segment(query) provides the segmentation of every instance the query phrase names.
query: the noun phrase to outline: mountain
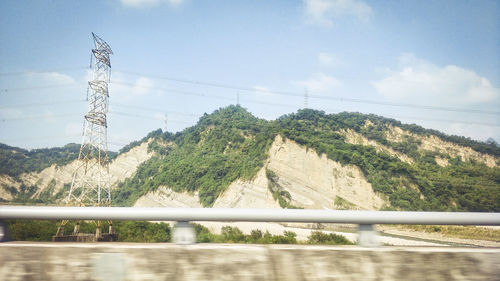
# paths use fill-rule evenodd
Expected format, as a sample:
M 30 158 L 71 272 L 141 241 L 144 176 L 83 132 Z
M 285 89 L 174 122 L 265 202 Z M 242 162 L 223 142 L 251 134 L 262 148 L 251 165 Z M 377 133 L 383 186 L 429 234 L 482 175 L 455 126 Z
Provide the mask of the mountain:
M 230 106 L 202 116 L 196 125 L 176 134 L 158 130 L 124 148 L 110 164 L 113 188 L 112 200 L 115 205 L 137 206 L 234 207 L 360 209 L 426 210 L 445 211 L 500 211 L 500 148 L 495 144 L 478 142 L 462 137 L 452 136 L 378 116 L 355 113 L 326 114 L 321 111 L 306 109 L 269 121 L 257 118 L 239 106 Z M 17 174 L 2 166 L 0 197 L 7 201 L 14 201 L 54 203 L 60 201 L 70 182 L 73 163 L 57 163 L 51 160 L 36 169 L 26 169 Z

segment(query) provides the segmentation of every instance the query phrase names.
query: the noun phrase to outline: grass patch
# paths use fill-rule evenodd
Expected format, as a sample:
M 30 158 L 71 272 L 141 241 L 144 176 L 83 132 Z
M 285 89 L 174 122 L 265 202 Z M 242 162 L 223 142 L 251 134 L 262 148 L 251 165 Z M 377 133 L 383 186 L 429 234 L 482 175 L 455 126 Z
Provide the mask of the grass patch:
M 500 230 L 496 229 L 474 226 L 459 226 L 437 225 L 408 225 L 404 226 L 399 226 L 397 227 L 407 229 L 429 233 L 436 233 L 455 238 L 469 239 L 482 240 L 493 241 L 500 242 Z
M 334 203 L 336 208 L 340 210 L 351 210 L 356 209 L 356 205 L 348 201 L 341 197 L 337 196 L 336 197 Z

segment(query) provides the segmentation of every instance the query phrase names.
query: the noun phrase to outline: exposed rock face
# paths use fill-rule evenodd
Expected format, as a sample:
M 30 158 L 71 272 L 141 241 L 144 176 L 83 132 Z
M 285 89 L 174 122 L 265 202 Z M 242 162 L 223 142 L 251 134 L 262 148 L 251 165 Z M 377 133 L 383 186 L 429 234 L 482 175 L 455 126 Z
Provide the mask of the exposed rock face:
M 225 192 L 218 197 L 213 206 L 219 208 L 280 208 L 279 204 L 274 200 L 267 186 L 268 180 L 265 174 L 265 168 L 262 168 L 252 181 L 247 181 L 237 180 L 230 185 Z M 200 208 L 202 206 L 199 200 L 198 193 L 176 192 L 167 187 L 160 187 L 157 191 L 150 192 L 138 199 L 133 207 L 183 207 Z
M 142 163 L 148 160 L 154 153 L 148 153 L 148 145 L 151 141 L 151 138 L 148 142 L 144 142 L 140 145 L 131 149 L 129 152 L 119 155 L 114 161 L 110 163 L 109 167 L 110 179 L 112 185 L 122 181 L 127 178 L 132 176 L 136 171 L 137 167 Z
M 269 160 L 267 167 L 278 175 L 280 185 L 291 194 L 292 204 L 301 207 L 319 209 L 336 209 L 335 200 L 337 196 L 355 205 L 357 209 L 380 209 L 385 203 L 383 199 L 373 191 L 370 183 L 368 183 L 361 171 L 356 166 L 343 166 L 339 163 L 328 159 L 324 154 L 320 156 L 312 149 L 307 150 L 294 142 L 289 140 L 284 140 L 278 135 L 271 147 Z
M 358 133 L 351 129 L 346 129 L 348 130 L 343 130 L 339 132 L 346 137 L 345 141 L 348 143 L 369 146 L 373 146 L 376 150 L 378 152 L 382 151 L 392 156 L 396 156 L 400 160 L 410 164 L 414 162 L 410 157 L 402 153 L 396 151 L 373 140 L 371 140 Z M 368 119 L 366 124 L 371 124 Z
M 272 195 L 268 188 L 268 179 L 267 179 L 264 166 L 252 181 L 244 181 L 238 180 L 232 183 L 225 192 L 218 197 L 214 204 L 214 207 L 223 208 L 280 208 L 279 204 L 274 200 Z
M 19 189 L 20 184 L 11 177 L 7 175 L 1 175 L 0 178 L 0 199 L 7 200 L 12 200 L 13 198 L 12 194 L 6 189 L 4 187 L 8 188 L 12 188 Z
M 180 193 L 176 192 L 171 189 L 167 187 L 161 186 L 156 191 L 150 192 L 143 196 L 138 199 L 134 205 L 134 207 L 160 207 L 183 208 L 201 208 L 202 206 L 199 200 L 198 193 L 196 192 L 192 194 L 185 192 Z
M 386 136 L 387 140 L 394 142 L 399 142 L 403 141 L 404 137 L 407 136 L 413 137 L 422 142 L 418 150 L 425 150 L 434 151 L 447 154 L 451 157 L 458 157 L 465 162 L 473 160 L 483 163 L 489 167 L 496 167 L 497 163 L 500 159 L 496 159 L 494 156 L 478 152 L 469 147 L 462 146 L 445 141 L 433 135 L 429 136 L 423 136 L 414 134 L 398 127 L 388 126 L 388 130 Z M 437 165 L 446 165 L 443 161 Z
M 439 166 L 444 167 L 448 166 L 449 164 L 448 159 L 443 158 L 436 156 L 435 159 L 435 161 Z
M 320 156 L 312 149 L 307 150 L 290 140 L 285 140 L 278 135 L 270 148 L 268 161 L 251 181 L 238 180 L 232 183 L 219 197 L 215 202 L 213 207 L 226 208 L 280 208 L 279 204 L 274 199 L 268 187 L 269 181 L 266 176 L 266 168 L 274 172 L 279 178 L 279 184 L 283 190 L 288 191 L 291 195 L 293 205 L 306 208 L 323 209 L 336 209 L 335 200 L 338 196 L 352 205 L 356 209 L 380 209 L 385 203 L 383 199 L 376 194 L 359 169 L 353 166 L 343 166 L 337 162 L 330 160 L 324 155 Z M 178 193 L 166 188 L 160 188 L 156 191 L 148 193 L 138 200 L 135 206 L 150 207 L 157 206 L 180 207 L 202 207 L 196 194 Z
M 61 166 L 53 165 L 37 173 L 22 174 L 20 177 L 23 184 L 30 186 L 36 184 L 39 188 L 34 196 L 36 197 L 50 186 L 53 185 L 54 188 L 53 193 L 57 192 L 65 185 L 63 184 L 71 183 L 73 175 L 78 164 L 78 160 L 76 160 L 67 165 Z M 153 155 L 147 151 L 148 145 L 149 142 L 145 142 L 140 145 L 133 148 L 129 151 L 120 155 L 109 164 L 110 183 L 112 187 L 119 182 L 133 175 L 139 165 L 150 158 Z M 96 174 L 96 169 L 91 169 L 87 172 L 91 175 Z M 5 186 L 5 181 L 0 183 L 1 186 Z M 3 197 L 0 193 L 0 197 L 6 199 L 8 198 Z
M 53 165 L 45 169 L 38 173 L 34 173 L 24 174 L 20 176 L 24 184 L 29 185 L 34 185 L 36 184 L 39 188 L 35 196 L 36 196 L 42 192 L 48 187 L 50 182 L 53 181 L 55 182 L 54 188 L 56 193 L 58 191 L 67 183 L 71 183 L 73 173 L 77 166 L 77 162 L 73 160 L 70 164 L 62 166 Z
M 425 137 L 420 137 L 422 143 L 419 149 L 441 152 L 449 155 L 452 157 L 458 157 L 465 162 L 473 160 L 484 163 L 487 166 L 491 168 L 496 166 L 496 160 L 493 156 L 480 153 L 476 151 L 469 147 L 466 147 L 454 144 L 444 141 L 439 138 L 435 136 L 429 136 Z

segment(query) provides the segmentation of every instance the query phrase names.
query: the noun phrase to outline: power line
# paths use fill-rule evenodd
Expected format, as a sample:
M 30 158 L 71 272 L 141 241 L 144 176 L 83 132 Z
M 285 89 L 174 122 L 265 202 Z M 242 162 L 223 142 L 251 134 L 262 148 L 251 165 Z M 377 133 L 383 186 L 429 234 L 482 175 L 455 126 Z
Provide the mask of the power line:
M 145 119 L 153 120 L 164 121 L 163 117 L 156 117 L 140 115 L 136 114 L 132 114 L 124 112 L 114 111 L 109 111 L 109 113 L 113 115 L 117 115 L 129 117 Z M 191 125 L 194 123 L 169 118 L 169 122 L 176 123 L 181 123 Z
M 0 143 L 3 143 L 17 141 L 29 141 L 29 142 L 41 140 L 46 139 L 62 139 L 77 138 L 82 136 L 82 134 L 67 134 L 63 135 L 48 135 L 44 136 L 28 137 L 11 138 L 5 139 L 0 139 Z M 111 141 L 110 144 L 119 145 L 123 146 L 128 144 L 133 141 L 124 140 L 126 139 L 116 138 L 110 137 Z
M 85 100 L 68 100 L 64 101 L 59 101 L 47 103 L 36 103 L 24 104 L 10 105 L 4 106 L 0 106 L 0 109 L 4 109 L 20 107 L 25 107 L 42 106 L 46 106 L 62 104 L 75 103 L 85 102 Z
M 394 116 L 391 118 L 404 118 L 417 120 L 428 121 L 432 121 L 452 123 L 472 124 L 477 125 L 481 125 L 495 127 L 499 127 L 500 125 L 492 123 L 479 122 L 448 119 L 437 119 L 421 117 L 416 117 Z M 149 88 L 158 90 L 163 91 L 173 92 L 175 93 L 202 96 L 206 98 L 222 98 L 227 100 L 231 100 L 230 98 L 215 96 L 208 95 L 191 92 L 180 91 L 149 86 L 140 86 L 127 83 L 113 82 L 128 85 L 132 87 L 138 87 Z M 291 108 L 297 108 L 297 106 L 288 104 L 279 103 L 275 103 L 267 101 L 246 100 L 246 99 L 242 101 L 246 103 L 251 103 L 267 105 L 284 107 Z M 140 107 L 136 106 L 120 105 L 125 107 L 135 108 L 148 111 L 153 110 L 160 112 L 163 112 L 159 109 L 152 108 L 146 107 Z M 391 117 L 390 115 L 385 117 Z
M 332 97 L 320 95 L 312 95 L 308 93 L 307 98 L 345 102 L 358 103 L 377 105 L 399 107 L 403 107 L 419 109 L 442 111 L 481 114 L 500 115 L 500 111 L 456 108 L 417 104 L 387 102 L 374 100 L 340 97 Z M 261 92 L 269 94 L 300 97 L 304 97 L 304 94 L 292 92 L 271 90 L 230 85 L 206 82 L 153 75 L 146 75 L 138 73 L 122 71 L 116 71 L 126 74 L 143 76 L 153 78 L 198 85 L 229 89 L 248 92 Z M 118 84 L 133 87 L 147 88 L 159 90 L 166 92 L 188 95 L 213 98 L 227 100 L 234 100 L 231 98 L 222 96 L 210 95 L 174 89 L 163 88 L 148 86 L 136 85 L 131 83 L 120 81 L 111 81 L 112 84 Z M 8 88 L 0 89 L 0 93 L 27 91 L 39 89 L 45 89 L 75 86 L 79 86 L 72 83 L 73 84 L 66 84 L 50 85 L 16 88 Z M 0 75 L 13 75 L 25 73 L 32 73 L 34 72 L 14 72 L 12 73 L 1 73 Z M 40 71 L 35 73 L 49 73 L 52 71 Z M 251 102 L 255 101 L 247 101 Z
M 136 85 L 131 83 L 120 81 L 113 80 L 112 79 L 111 84 L 117 84 L 127 86 L 132 88 L 139 87 L 137 88 L 142 88 L 153 89 L 169 93 L 176 93 L 186 95 L 196 96 L 203 97 L 220 99 L 234 101 L 234 100 L 235 99 L 226 97 L 214 95 L 208 95 L 203 93 L 199 93 L 180 90 L 174 89 L 156 87 L 150 86 Z
M 4 139 L 0 139 L 0 142 L 4 143 L 8 142 L 17 141 L 34 141 L 44 139 L 63 139 L 79 137 L 82 135 L 80 134 L 72 134 L 70 135 L 54 135 L 42 136 L 30 137 L 14 138 Z
M 428 118 L 416 116 L 404 116 L 386 115 L 383 117 L 402 119 L 407 119 L 425 121 L 432 121 L 446 123 L 456 123 L 472 125 L 476 125 L 494 127 L 500 127 L 500 124 L 459 120 L 449 119 Z M 36 119 L 55 118 L 59 118 L 71 116 L 80 116 L 80 114 L 72 113 L 67 114 L 51 114 L 35 115 L 13 118 L 6 118 L 0 119 L 0 122 L 11 121 L 27 120 Z M 116 111 L 109 111 L 110 114 L 152 120 L 165 120 L 159 117 L 155 117 L 147 116 Z M 191 125 L 197 122 L 190 122 L 169 118 L 169 122 L 176 123 Z M 252 101 L 252 102 L 259 103 L 267 105 L 274 105 L 287 106 L 287 105 L 267 103 L 265 102 Z M 142 107 L 138 107 L 145 111 L 156 110 L 152 108 Z M 337 110 L 332 111 L 327 109 L 326 111 L 331 112 L 336 112 Z M 183 114 L 189 116 L 194 116 L 196 115 L 190 114 Z M 131 106 L 133 108 L 137 108 L 132 106 Z
M 32 74 L 43 74 L 59 72 L 70 71 L 81 70 L 88 69 L 88 67 L 70 67 L 68 68 L 63 68 L 48 70 L 31 70 L 27 71 L 11 72 L 4 72 L 0 73 L 0 76 L 14 76 Z
M 441 119 L 412 116 L 405 116 L 385 115 L 385 117 L 404 119 L 410 119 L 424 121 L 432 121 L 448 123 L 456 123 L 474 125 L 478 125 L 494 127 L 500 127 L 500 125 L 498 124 L 482 122 L 467 121 L 451 119 Z M 80 114 L 51 114 L 35 115 L 11 118 L 6 118 L 0 119 L 0 122 L 50 118 L 56 118 L 79 115 Z M 136 109 L 147 111 L 155 111 L 161 113 L 168 113 L 193 117 L 199 117 L 199 115 L 174 111 L 166 111 L 159 108 L 136 106 L 114 103 L 115 106 Z M 69 100 L 67 101 L 44 103 L 20 104 L 0 107 L 0 109 L 3 109 L 19 107 L 26 107 L 41 106 L 74 103 L 85 102 L 85 100 Z M 297 108 L 297 106 L 293 105 L 252 100 L 242 100 L 246 103 L 251 103 L 292 108 Z M 164 119 L 127 113 L 125 112 L 110 111 L 111 114 L 114 114 L 131 117 L 154 120 L 162 120 Z M 202 96 L 206 98 L 222 98 L 227 100 L 231 100 L 228 98 L 208 95 L 174 90 L 172 91 L 165 89 L 156 88 L 154 89 L 162 90 L 184 94 Z M 174 123 L 193 124 L 185 121 L 176 120 L 169 118 L 170 121 Z M 331 112 L 331 110 L 326 110 Z
M 443 111 L 482 114 L 500 115 L 500 111 L 483 110 L 473 109 L 465 109 L 449 107 L 434 106 L 428 105 L 387 102 L 366 99 L 362 99 L 341 97 L 332 97 L 317 95 L 312 95 L 308 94 L 309 98 L 321 99 L 359 103 L 400 107 L 416 108 L 421 109 Z M 218 83 L 206 82 L 194 80 L 184 79 L 158 75 L 135 73 L 137 72 L 121 71 L 116 71 L 120 73 L 151 78 L 177 82 L 202 86 L 206 86 L 220 88 L 249 92 L 262 92 L 280 95 L 302 97 L 304 96 L 304 94 L 293 92 L 262 89 Z
M 0 89 L 0 93 L 20 92 L 24 91 L 28 91 L 42 89 L 62 88 L 66 87 L 77 86 L 82 86 L 74 83 L 69 83 L 71 84 L 61 84 L 53 85 L 35 86 L 31 87 L 13 88 L 6 88 Z
M 389 102 L 374 100 L 343 97 L 332 97 L 320 95 L 315 95 L 307 94 L 308 98 L 331 100 L 343 102 L 348 102 L 387 106 L 412 108 L 430 110 L 479 114 L 500 115 L 500 111 L 489 110 L 469 109 L 416 104 Z M 219 83 L 201 81 L 150 74 L 146 74 L 128 71 L 114 71 L 121 73 L 131 75 L 149 77 L 149 78 L 165 80 L 189 84 L 201 86 L 205 86 L 228 89 L 249 92 L 263 92 L 271 94 L 289 96 L 304 97 L 304 94 L 287 91 L 271 90 L 255 88 Z M 38 74 L 87 69 L 87 67 L 76 67 L 72 68 L 65 68 L 49 70 L 35 71 L 27 71 L 0 73 L 0 76 L 6 76 L 32 74 Z M 62 85 L 54 85 L 22 88 L 6 89 L 0 89 L 0 92 L 22 91 L 47 88 L 66 87 L 72 84 L 64 84 Z M 162 89 L 169 92 L 174 92 L 205 97 L 205 94 L 195 93 L 170 89 Z M 133 87 L 147 87 L 119 81 L 112 81 L 112 83 L 132 86 Z M 231 98 L 216 96 L 211 97 L 222 99 L 231 100 Z
M 481 122 L 469 121 L 455 120 L 449 119 L 429 118 L 422 117 L 408 116 L 395 116 L 387 115 L 384 117 L 403 119 L 408 119 L 424 121 L 433 121 L 447 123 L 456 123 L 474 125 L 486 126 L 495 127 L 500 127 L 500 124 L 489 123 Z
M 427 105 L 416 105 L 404 103 L 381 102 L 372 100 L 368 100 L 352 98 L 343 98 L 325 97 L 321 97 L 324 99 L 329 99 L 333 100 L 350 102 L 357 103 L 364 103 L 368 104 L 381 105 L 399 107 L 403 107 L 421 109 L 433 110 L 442 111 L 455 112 L 470 113 L 483 114 L 500 115 L 500 111 L 481 110 L 471 109 L 465 109 L 455 108 L 443 107 Z M 319 98 L 316 96 L 309 96 L 313 98 Z
M 170 89 L 148 86 L 142 86 L 120 81 L 111 81 L 115 84 L 119 84 L 131 87 L 137 87 L 154 89 L 166 92 L 188 95 L 227 100 L 233 101 L 233 98 L 214 95 L 209 95 L 202 93 L 191 92 L 174 89 Z M 393 118 L 408 119 L 427 121 L 433 121 L 451 123 L 456 123 L 476 125 L 481 125 L 495 127 L 499 127 L 499 125 L 492 123 L 479 122 L 448 119 L 439 119 L 410 116 L 392 116 Z M 409 107 L 429 109 L 435 109 L 449 111 L 466 111 L 472 113 L 500 114 L 500 112 L 492 111 L 468 110 L 456 110 L 452 108 L 404 104 L 370 101 L 374 104 L 383 105 L 399 106 L 403 105 Z M 44 115 L 39 115 L 11 118 L 0 119 L 0 121 L 6 121 L 25 120 L 41 118 L 52 118 L 75 115 L 76 114 L 46 114 Z M 17 107 L 24 107 L 41 106 L 79 102 L 85 101 L 83 100 L 70 100 L 59 102 L 22 104 L 0 107 L 2 109 Z M 276 106 L 292 108 L 297 108 L 297 106 L 280 103 L 276 103 L 251 100 L 243 100 L 248 103 L 252 103 Z M 10 89 L 4 89 L 10 91 L 18 91 L 43 88 L 60 87 L 73 85 L 75 84 L 65 84 L 61 85 L 52 85 Z M 165 109 L 147 107 L 133 106 L 122 104 L 114 104 L 118 106 L 150 111 L 153 110 L 158 112 L 165 113 Z M 337 98 L 321 96 L 314 96 L 308 95 L 308 97 L 317 98 L 335 99 L 335 100 L 351 102 L 367 102 L 367 100 L 348 98 Z M 158 118 L 154 118 L 137 115 L 133 115 L 126 113 L 120 113 L 125 116 L 159 120 Z M 188 116 L 198 117 L 199 115 L 185 113 L 173 111 L 166 111 L 170 113 Z M 247 89 L 247 90 L 270 93 L 277 93 L 272 91 L 255 89 Z M 170 120 L 173 122 L 191 124 L 187 122 L 176 120 L 178 121 Z
M 148 86 L 136 85 L 129 83 L 118 81 L 111 81 L 112 84 L 118 84 L 133 87 L 145 88 L 152 89 L 168 93 L 196 96 L 207 98 L 221 99 L 224 100 L 233 101 L 234 103 L 234 99 L 232 98 L 225 97 L 216 95 L 209 95 L 201 93 L 191 92 L 173 89 L 162 88 L 158 87 Z M 290 105 L 279 103 L 264 102 L 252 100 L 243 100 L 246 102 L 271 105 L 286 107 L 296 108 L 298 107 L 294 105 Z
M 185 113 L 176 111 L 166 110 L 159 108 L 147 107 L 128 105 L 120 103 L 113 102 L 113 107 L 115 107 L 115 106 L 128 108 L 141 110 L 146 111 L 155 111 L 160 113 L 164 113 L 171 114 L 189 116 L 194 117 L 198 117 L 199 115 L 189 113 Z
M 1 122 L 10 121 L 28 120 L 33 119 L 38 119 L 53 118 L 57 118 L 71 116 L 80 116 L 80 114 L 70 113 L 66 114 L 50 114 L 36 115 L 32 115 L 20 117 L 8 118 L 4 118 L 0 119 Z

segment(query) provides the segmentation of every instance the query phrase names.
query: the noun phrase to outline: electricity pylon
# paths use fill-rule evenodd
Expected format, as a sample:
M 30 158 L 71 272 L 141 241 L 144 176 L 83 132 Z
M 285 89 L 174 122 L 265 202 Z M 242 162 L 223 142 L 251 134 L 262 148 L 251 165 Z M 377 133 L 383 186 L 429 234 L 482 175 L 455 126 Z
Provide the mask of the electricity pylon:
M 105 206 L 110 205 L 111 201 L 109 175 L 109 168 L 107 144 L 107 121 L 106 117 L 109 103 L 108 85 L 110 78 L 111 65 L 109 56 L 113 53 L 108 44 L 92 32 L 96 49 L 92 50 L 94 60 L 93 67 L 93 80 L 88 82 L 89 91 L 88 100 L 88 111 L 84 118 L 84 126 L 82 143 L 79 154 L 78 165 L 73 175 L 71 187 L 66 202 L 71 205 L 96 206 Z
M 110 206 L 111 202 L 111 194 L 109 176 L 109 162 L 107 144 L 107 116 L 109 101 L 108 85 L 110 80 L 111 69 L 110 56 L 113 52 L 108 44 L 94 33 L 92 33 L 95 47 L 92 51 L 91 61 L 91 65 L 93 72 L 93 79 L 88 82 L 88 111 L 84 117 L 83 137 L 76 168 L 73 174 L 71 186 L 69 193 L 65 201 L 67 205 L 82 206 Z M 97 220 L 96 239 L 102 238 L 101 229 L 101 222 Z M 63 229 L 67 221 L 63 221 L 55 237 L 59 237 L 63 236 Z M 78 236 L 79 230 L 79 223 L 77 223 L 72 236 Z M 112 225 L 110 221 L 110 230 L 109 235 L 113 234 Z

